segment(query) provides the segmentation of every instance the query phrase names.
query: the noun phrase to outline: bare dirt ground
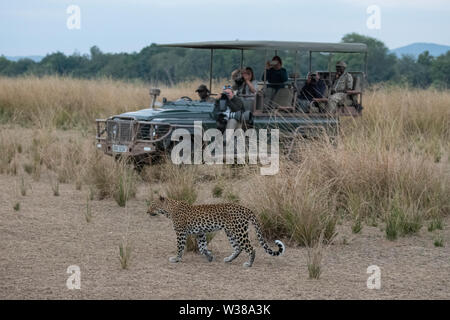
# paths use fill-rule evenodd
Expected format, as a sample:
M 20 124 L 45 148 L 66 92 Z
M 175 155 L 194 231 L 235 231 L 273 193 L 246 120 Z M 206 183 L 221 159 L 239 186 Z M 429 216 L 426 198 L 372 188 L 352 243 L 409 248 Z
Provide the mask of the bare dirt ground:
M 175 254 L 175 236 L 170 221 L 163 217 L 151 217 L 146 214 L 145 200 L 148 190 L 146 186 L 140 186 L 137 198 L 129 201 L 127 210 L 121 208 L 112 200 L 91 201 L 93 216 L 91 223 L 85 221 L 86 190 L 77 191 L 72 184 L 60 184 L 60 196 L 54 196 L 49 181 L 34 182 L 30 179 L 26 180 L 30 188 L 25 196 L 17 195 L 18 177 L 0 175 L 0 299 L 7 299 L 450 299 L 450 219 L 444 219 L 445 229 L 439 232 L 444 236 L 444 247 L 434 247 L 433 236 L 424 225 L 418 235 L 388 241 L 379 227 L 364 226 L 361 234 L 352 235 L 349 226 L 342 224 L 338 229 L 340 233 L 336 241 L 327 252 L 323 262 L 323 271 L 320 280 L 309 280 L 306 262 L 306 248 L 287 245 L 286 254 L 280 257 L 272 257 L 266 254 L 251 234 L 257 251 L 254 266 L 247 270 L 241 264 L 248 258 L 243 253 L 231 264 L 224 264 L 223 259 L 232 251 L 222 230 L 212 241 L 210 247 L 216 258 L 211 264 L 198 254 L 186 253 L 181 263 L 171 264 L 167 258 Z M 118 245 L 127 233 L 133 246 L 129 268 L 122 271 L 118 258 Z M 81 270 L 81 290 L 70 290 L 66 288 L 67 268 L 71 265 L 78 265 Z M 381 290 L 367 289 L 367 268 L 370 264 L 381 267 Z M 14 211 L 13 206 L 17 200 L 21 205 L 20 211 Z M 205 195 L 200 202 L 210 201 Z M 344 236 L 349 244 L 343 244 Z

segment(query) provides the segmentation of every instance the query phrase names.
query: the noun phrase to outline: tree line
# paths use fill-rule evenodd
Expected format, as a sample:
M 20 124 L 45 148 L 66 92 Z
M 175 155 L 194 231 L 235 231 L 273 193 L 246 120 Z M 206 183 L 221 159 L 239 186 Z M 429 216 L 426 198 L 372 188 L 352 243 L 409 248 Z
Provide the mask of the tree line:
M 107 77 L 126 80 L 139 79 L 143 81 L 165 83 L 169 85 L 200 78 L 209 79 L 210 59 L 210 50 L 159 47 L 154 43 L 138 52 L 132 53 L 104 53 L 96 46 L 91 47 L 90 54 L 82 55 L 78 54 L 66 55 L 60 52 L 48 54 L 39 63 L 29 59 L 22 59 L 18 61 L 11 61 L 2 56 L 0 58 L 0 75 L 7 76 L 42 75 L 56 75 L 83 78 Z M 369 83 L 375 83 L 384 82 L 422 88 L 432 87 L 439 88 L 448 88 L 450 83 L 450 51 L 437 57 L 433 57 L 426 51 L 416 57 L 405 55 L 400 58 L 390 52 L 384 43 L 376 39 L 354 33 L 344 35 L 341 41 L 347 43 L 358 42 L 368 44 L 368 66 L 367 70 Z M 304 77 L 309 69 L 309 57 L 307 53 L 296 53 L 286 51 L 268 52 L 261 50 L 245 51 L 243 65 L 252 67 L 257 78 L 261 78 L 264 68 L 264 62 L 276 53 L 283 59 L 283 65 L 289 73 L 296 72 Z M 334 54 L 330 56 L 326 54 L 314 53 L 312 57 L 312 70 L 328 70 L 329 65 L 334 71 L 334 63 L 339 60 L 347 61 L 349 71 L 358 71 L 363 70 L 364 58 L 362 54 Z M 240 66 L 241 52 L 237 50 L 215 50 L 213 58 L 213 78 L 229 78 L 232 70 Z

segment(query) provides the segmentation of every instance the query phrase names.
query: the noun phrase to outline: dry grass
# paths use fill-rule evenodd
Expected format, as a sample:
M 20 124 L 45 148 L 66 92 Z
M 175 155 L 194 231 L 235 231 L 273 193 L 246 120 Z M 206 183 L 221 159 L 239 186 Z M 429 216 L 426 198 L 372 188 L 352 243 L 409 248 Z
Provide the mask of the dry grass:
M 92 128 L 96 118 L 103 118 L 111 115 L 140 109 L 148 107 L 150 103 L 149 89 L 152 85 L 159 87 L 162 91 L 161 96 L 173 100 L 185 95 L 196 98 L 195 90 L 202 81 L 180 83 L 175 87 L 170 87 L 136 81 L 128 82 L 113 80 L 108 78 L 92 80 L 73 79 L 65 77 L 51 76 L 40 77 L 28 76 L 13 78 L 0 77 L 0 122 L 11 122 L 41 128 L 55 127 L 64 129 L 80 127 L 85 128 Z M 214 86 L 218 88 L 218 83 Z
M 322 267 L 322 263 L 324 256 L 332 243 L 334 237 L 328 241 L 324 241 L 324 233 L 322 232 L 316 241 L 310 245 L 307 246 L 307 263 L 309 278 L 318 280 L 323 271 Z
M 198 166 L 179 167 L 167 162 L 145 169 L 141 177 L 136 176 L 126 162 L 117 162 L 96 151 L 93 141 L 94 119 L 129 110 L 135 110 L 149 105 L 148 84 L 137 82 L 124 82 L 109 80 L 78 80 L 54 77 L 20 77 L 16 78 L 0 78 L 0 122 L 7 123 L 0 133 L 0 173 L 15 175 L 30 175 L 37 181 L 43 172 L 50 171 L 58 183 L 74 183 L 79 190 L 83 184 L 88 188 L 91 200 L 95 193 L 98 198 L 114 197 L 119 205 L 125 205 L 127 199 L 134 196 L 136 186 L 142 179 L 147 183 L 161 187 L 169 197 L 194 203 L 203 183 L 214 181 L 207 191 L 228 201 L 240 201 L 260 213 L 265 234 L 272 238 L 283 236 L 299 244 L 311 245 L 323 231 L 325 240 L 333 235 L 336 223 L 340 218 L 353 220 L 354 233 L 360 232 L 364 223 L 383 227 L 388 238 L 416 233 L 427 219 L 439 219 L 450 212 L 450 168 L 449 164 L 450 144 L 450 92 L 443 91 L 389 88 L 373 88 L 365 94 L 363 117 L 356 119 L 343 119 L 337 148 L 325 140 L 309 141 L 299 140 L 294 151 L 289 158 L 280 159 L 280 174 L 262 177 L 248 166 L 215 168 Z M 162 97 L 173 99 L 186 95 L 195 98 L 195 89 L 201 81 L 180 84 L 174 88 L 162 87 Z M 240 187 L 229 190 L 223 186 L 237 185 L 239 181 L 247 181 Z M 57 128 L 76 128 L 63 131 Z
M 132 247 L 127 237 L 124 237 L 119 245 L 119 258 L 120 264 L 122 269 L 128 269 L 130 262 L 131 257 Z

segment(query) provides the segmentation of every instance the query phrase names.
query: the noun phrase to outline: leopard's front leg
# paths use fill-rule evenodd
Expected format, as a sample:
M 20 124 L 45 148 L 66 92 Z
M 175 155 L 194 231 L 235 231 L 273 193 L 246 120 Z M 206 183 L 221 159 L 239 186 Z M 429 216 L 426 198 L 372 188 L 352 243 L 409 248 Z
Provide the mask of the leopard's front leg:
M 207 239 L 205 233 L 201 233 L 197 235 L 197 237 L 198 247 L 201 254 L 205 255 L 208 261 L 210 262 L 213 260 L 213 256 L 211 252 L 211 251 L 208 250 L 207 245 Z
M 177 232 L 177 256 L 175 257 L 170 257 L 169 260 L 170 262 L 175 263 L 180 262 L 183 254 L 186 242 L 186 233 L 182 232 Z

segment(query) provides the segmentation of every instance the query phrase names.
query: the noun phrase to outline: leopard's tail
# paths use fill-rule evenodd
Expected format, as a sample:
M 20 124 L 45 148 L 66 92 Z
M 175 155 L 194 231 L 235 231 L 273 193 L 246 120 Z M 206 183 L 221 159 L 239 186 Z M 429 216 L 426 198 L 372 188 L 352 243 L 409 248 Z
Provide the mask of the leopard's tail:
M 278 256 L 282 255 L 285 251 L 285 245 L 279 240 L 275 240 L 275 245 L 276 243 L 278 247 L 278 251 L 275 251 L 271 249 L 264 238 L 262 234 L 261 228 L 258 220 L 254 214 L 250 214 L 250 220 L 254 226 L 256 231 L 256 232 L 259 242 L 264 249 L 267 254 L 274 256 Z

